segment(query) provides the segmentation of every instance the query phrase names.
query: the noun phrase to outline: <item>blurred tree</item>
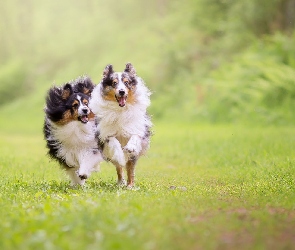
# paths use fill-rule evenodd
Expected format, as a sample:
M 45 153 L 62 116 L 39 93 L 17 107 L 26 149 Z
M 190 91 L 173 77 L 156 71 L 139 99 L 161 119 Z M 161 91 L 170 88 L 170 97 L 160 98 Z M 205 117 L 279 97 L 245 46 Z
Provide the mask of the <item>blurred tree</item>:
M 191 1 L 191 6 L 195 13 L 194 24 L 196 27 L 202 29 L 205 33 L 219 37 L 236 35 L 240 36 L 246 33 L 251 33 L 256 36 L 273 33 L 278 30 L 285 31 L 292 31 L 295 26 L 295 0 L 262 0 L 258 1 L 254 0 L 242 0 L 238 1 L 234 0 L 201 0 L 197 1 Z
M 84 73 L 91 75 L 97 83 L 101 76 L 101 69 L 108 63 L 114 64 L 118 69 L 128 61 L 133 62 L 137 70 L 153 91 L 153 112 L 160 115 L 170 110 L 187 111 L 195 110 L 195 88 L 202 92 L 202 102 L 208 93 L 203 89 L 202 82 L 215 71 L 251 46 L 264 40 L 266 45 L 273 42 L 266 40 L 265 36 L 274 37 L 279 31 L 283 35 L 278 37 L 274 46 L 267 50 L 267 58 L 272 55 L 281 60 L 274 63 L 274 69 L 277 63 L 294 67 L 294 39 L 284 39 L 292 36 L 295 26 L 295 0 L 152 0 L 148 1 L 128 0 L 121 1 L 87 0 L 42 1 L 36 0 L 0 0 L 0 77 L 3 83 L 16 84 L 31 88 L 37 85 L 44 86 L 44 82 L 49 84 L 58 79 L 68 79 Z M 0 89 L 0 96 L 7 96 L 4 88 Z M 252 79 L 245 73 L 245 82 Z M 231 74 L 224 69 L 223 74 Z M 240 62 L 235 58 L 235 63 Z M 266 50 L 263 46 L 260 50 Z
M 294 29 L 295 25 L 295 0 L 281 0 L 279 5 L 277 17 L 277 23 L 278 21 L 277 29 L 287 30 L 291 31 L 290 30 Z

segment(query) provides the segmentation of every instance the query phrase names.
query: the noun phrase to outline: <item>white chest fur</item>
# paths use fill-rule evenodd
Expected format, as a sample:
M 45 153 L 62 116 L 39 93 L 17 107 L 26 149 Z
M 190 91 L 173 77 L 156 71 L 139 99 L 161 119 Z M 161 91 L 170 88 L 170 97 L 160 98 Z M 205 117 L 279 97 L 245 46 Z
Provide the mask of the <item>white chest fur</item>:
M 135 91 L 135 100 L 133 104 L 128 104 L 124 107 L 119 107 L 118 103 L 110 101 L 104 99 L 101 93 L 101 87 L 103 86 L 98 85 L 93 91 L 89 106 L 94 113 L 97 117 L 99 121 L 98 126 L 98 130 L 100 134 L 100 139 L 104 141 L 109 137 L 113 136 L 118 138 L 124 138 L 129 139 L 132 135 L 136 135 L 140 137 L 144 137 L 146 129 L 146 127 L 151 127 L 151 122 L 146 116 L 146 110 L 150 103 L 150 98 L 149 100 L 150 93 L 140 78 L 138 78 L 138 84 Z
M 56 125 L 52 123 L 51 126 L 52 130 L 51 131 L 52 140 L 53 139 L 59 142 L 58 149 L 58 156 L 66 161 L 69 166 L 75 167 L 79 166 L 79 162 L 81 162 L 83 156 L 84 157 L 86 152 L 88 154 L 98 147 L 97 142 L 95 138 L 95 125 L 94 121 L 90 121 L 86 124 L 82 124 L 81 122 L 77 121 L 73 121 L 63 126 Z

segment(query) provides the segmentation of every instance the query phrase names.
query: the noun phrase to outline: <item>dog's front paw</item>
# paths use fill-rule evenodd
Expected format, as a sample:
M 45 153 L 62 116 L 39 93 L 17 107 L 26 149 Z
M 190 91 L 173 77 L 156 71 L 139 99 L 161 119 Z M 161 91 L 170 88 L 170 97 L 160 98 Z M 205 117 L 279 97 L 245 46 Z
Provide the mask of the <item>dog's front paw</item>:
M 126 164 L 126 160 L 124 154 L 122 150 L 120 150 L 116 152 L 115 153 L 112 158 L 112 160 L 116 162 L 121 166 L 125 166 Z
M 123 150 L 127 155 L 129 159 L 131 159 L 138 156 L 141 149 L 137 144 L 132 143 L 128 143 L 123 149 Z
M 83 171 L 79 170 L 80 171 L 76 171 L 77 176 L 82 180 L 84 180 L 88 179 L 89 175 L 90 174 L 88 174 Z
M 113 162 L 117 162 L 120 166 L 124 166 L 126 165 L 126 161 L 124 153 L 120 147 L 118 150 L 116 150 L 111 158 Z
M 127 155 L 129 159 L 133 159 L 137 157 L 140 153 L 142 149 L 141 142 L 141 138 L 139 136 L 133 135 L 130 139 L 127 144 L 123 149 L 124 153 L 127 154 Z
M 116 162 L 117 163 L 121 166 L 125 166 L 126 164 L 126 159 L 120 143 L 115 137 L 109 137 L 105 151 L 111 160 L 112 162 Z
M 84 180 L 88 178 L 89 177 L 85 174 L 80 174 L 79 177 L 81 180 Z
M 135 151 L 129 148 L 124 147 L 123 150 L 124 152 L 127 156 L 128 160 L 134 159 L 136 156 L 136 155 Z

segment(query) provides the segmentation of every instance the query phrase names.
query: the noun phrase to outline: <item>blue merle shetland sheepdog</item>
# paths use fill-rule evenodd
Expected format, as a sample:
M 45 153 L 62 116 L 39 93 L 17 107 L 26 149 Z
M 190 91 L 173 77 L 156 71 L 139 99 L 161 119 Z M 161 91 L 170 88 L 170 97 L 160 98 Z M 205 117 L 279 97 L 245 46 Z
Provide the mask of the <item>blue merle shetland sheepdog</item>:
M 99 163 L 103 160 L 100 149 L 98 147 L 98 140 L 96 137 L 96 126 L 94 116 L 88 106 L 89 101 L 94 85 L 88 76 L 83 76 L 65 84 L 61 87 L 52 87 L 48 92 L 46 99 L 44 130 L 44 136 L 47 143 L 48 153 L 50 157 L 58 161 L 65 169 L 71 180 L 72 185 L 83 184 L 93 171 L 97 171 L 99 167 Z
M 89 106 L 96 116 L 98 121 L 97 125 L 98 137 L 103 147 L 103 157 L 107 160 L 111 161 L 115 166 L 117 171 L 119 185 L 126 185 L 123 175 L 123 168 L 127 169 L 127 188 L 131 188 L 134 186 L 135 166 L 138 159 L 149 148 L 152 123 L 150 118 L 147 113 L 147 108 L 150 104 L 150 92 L 140 77 L 136 73 L 135 69 L 131 63 L 127 63 L 123 72 L 115 72 L 112 65 L 107 65 L 103 72 L 103 77 L 100 83 L 93 90 Z

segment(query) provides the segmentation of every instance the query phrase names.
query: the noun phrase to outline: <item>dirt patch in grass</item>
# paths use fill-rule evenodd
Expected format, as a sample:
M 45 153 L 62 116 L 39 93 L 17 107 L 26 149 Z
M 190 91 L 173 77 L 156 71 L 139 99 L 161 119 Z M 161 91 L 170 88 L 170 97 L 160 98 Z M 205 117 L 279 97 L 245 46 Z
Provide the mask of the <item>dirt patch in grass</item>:
M 215 234 L 216 236 L 216 249 L 253 249 L 253 247 L 272 249 L 293 249 L 295 245 L 295 211 L 279 207 L 269 207 L 263 208 L 253 207 L 249 208 L 239 207 L 241 208 L 225 209 L 219 209 L 215 211 L 209 211 L 197 216 L 193 216 L 189 218 L 189 222 L 195 224 L 213 223 L 214 221 L 218 221 L 219 228 L 213 229 L 211 230 L 216 230 Z M 223 221 L 224 227 L 220 228 L 220 220 Z

